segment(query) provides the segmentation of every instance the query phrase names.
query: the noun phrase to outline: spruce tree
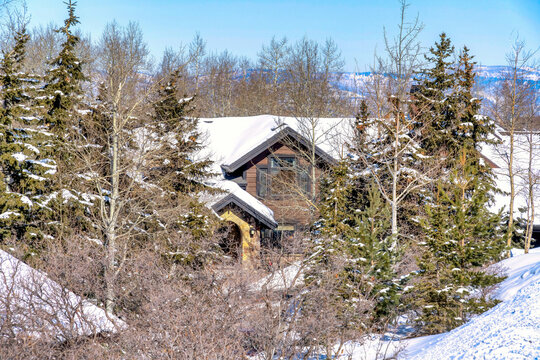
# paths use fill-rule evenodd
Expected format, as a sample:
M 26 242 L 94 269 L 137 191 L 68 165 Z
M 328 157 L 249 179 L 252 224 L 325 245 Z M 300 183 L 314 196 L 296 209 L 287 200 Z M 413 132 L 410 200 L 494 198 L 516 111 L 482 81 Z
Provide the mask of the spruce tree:
M 440 181 L 438 185 L 435 203 L 426 206 L 426 216 L 421 222 L 425 232 L 424 252 L 419 262 L 421 279 L 415 290 L 415 304 L 419 310 L 417 321 L 423 333 L 435 333 L 448 331 L 466 322 L 474 315 L 485 311 L 497 302 L 486 298 L 482 290 L 500 281 L 498 276 L 486 273 L 485 266 L 499 259 L 504 248 L 503 234 L 500 225 L 500 214 L 493 214 L 488 210 L 487 205 L 490 199 L 491 184 L 482 175 L 471 153 L 475 151 L 469 147 L 463 147 L 458 163 L 451 171 L 448 182 Z
M 465 146 L 475 149 L 476 151 L 470 154 L 475 160 L 476 165 L 483 169 L 482 173 L 489 177 L 493 177 L 491 168 L 481 160 L 480 153 L 482 144 L 492 144 L 496 142 L 491 137 L 495 128 L 493 121 L 489 117 L 480 114 L 481 99 L 473 95 L 473 88 L 476 82 L 476 75 L 474 71 L 475 62 L 473 61 L 468 48 L 464 47 L 459 56 L 459 59 L 455 69 L 455 86 L 452 96 L 454 106 L 455 104 L 456 128 L 453 133 L 456 153 Z
M 203 182 L 212 176 L 210 169 L 212 162 L 206 158 L 197 158 L 203 147 L 198 129 L 198 119 L 192 115 L 194 98 L 179 97 L 178 81 L 180 76 L 179 71 L 175 71 L 166 78 L 166 83 L 159 87 L 156 99 L 153 104 L 153 116 L 147 127 L 159 141 L 159 150 L 149 157 L 145 172 L 148 182 L 153 184 L 166 194 L 166 202 L 153 205 L 156 215 L 152 221 L 168 224 L 168 233 L 161 236 L 164 254 L 175 263 L 196 267 L 202 266 L 216 256 L 215 252 L 209 250 L 203 239 L 209 234 L 212 222 L 205 206 L 199 202 L 198 197 L 202 191 L 211 191 Z M 172 210 L 177 215 L 167 219 Z M 181 243 L 173 239 L 182 238 Z
M 425 59 L 431 67 L 422 70 L 418 75 L 416 80 L 418 84 L 414 93 L 414 99 L 419 125 L 423 134 L 421 144 L 422 148 L 426 150 L 426 154 L 432 156 L 437 154 L 437 161 L 441 157 L 452 159 L 452 151 L 455 149 L 452 132 L 455 128 L 455 113 L 448 95 L 454 86 L 455 80 L 452 59 L 454 48 L 446 34 L 442 33 L 439 40 L 429 51 L 429 55 L 425 55 Z
M 367 205 L 368 192 L 370 181 L 370 173 L 365 164 L 366 157 L 365 154 L 370 154 L 369 143 L 370 139 L 367 131 L 374 131 L 374 122 L 369 118 L 370 114 L 366 102 L 362 100 L 357 114 L 354 121 L 352 132 L 354 135 L 348 146 L 349 158 L 349 165 L 356 175 L 352 177 L 353 185 L 351 191 L 351 198 L 357 202 L 353 205 L 357 208 L 361 208 Z
M 392 244 L 389 222 L 390 216 L 388 206 L 381 198 L 376 186 L 371 184 L 361 200 L 355 197 L 360 193 L 355 190 L 355 183 L 350 160 L 343 160 L 333 170 L 329 176 L 322 181 L 321 186 L 320 218 L 315 225 L 308 258 L 306 261 L 308 270 L 305 277 L 306 283 L 325 286 L 324 281 L 336 282 L 336 291 L 331 301 L 346 314 L 351 317 L 347 319 L 351 327 L 357 319 L 366 325 L 366 316 L 352 316 L 359 301 L 375 301 L 375 310 L 373 315 L 368 316 L 369 321 L 377 321 L 390 314 L 391 310 L 396 303 L 399 286 L 394 280 L 395 275 L 393 271 Z M 336 273 L 334 278 L 328 275 Z
M 21 71 L 26 52 L 25 46 L 29 38 L 23 26 L 14 36 L 14 48 L 3 53 L 1 82 L 3 89 L 2 109 L 0 117 L 0 167 L 2 174 L 0 181 L 0 224 L 2 240 L 13 238 L 24 242 L 34 248 L 37 241 L 48 235 L 42 231 L 41 215 L 49 211 L 48 203 L 51 198 L 49 190 L 52 176 L 56 173 L 56 162 L 47 156 L 55 137 L 41 126 L 42 122 L 41 111 L 35 100 L 40 94 L 40 79 L 33 78 Z
M 73 32 L 73 27 L 80 23 L 75 13 L 76 2 L 69 0 L 66 3 L 68 15 L 64 22 L 64 26 L 55 31 L 66 37 L 59 53 L 50 63 L 52 67 L 48 72 L 46 90 L 49 94 L 48 99 L 48 110 L 46 120 L 52 126 L 50 130 L 64 138 L 66 129 L 70 126 L 75 125 L 73 118 L 75 116 L 74 112 L 82 94 L 81 83 L 87 80 L 82 70 L 82 63 L 76 54 L 76 47 L 80 40 Z
M 367 260 L 361 255 L 363 245 L 355 235 L 356 234 L 353 223 L 354 215 L 348 206 L 348 199 L 351 189 L 347 161 L 341 161 L 321 183 L 320 220 L 314 224 L 312 237 L 309 245 L 308 256 L 305 261 L 308 269 L 305 275 L 305 281 L 306 285 L 331 290 L 330 299 L 325 299 L 340 315 L 339 321 L 343 323 L 348 329 L 358 327 L 364 320 L 356 310 L 356 305 L 365 301 L 369 297 L 371 289 L 367 275 L 363 270 Z M 311 306 L 317 306 L 317 299 L 312 299 L 308 296 L 304 305 L 308 313 Z
M 446 119 L 428 131 L 433 140 L 426 143 L 427 148 L 442 165 L 440 175 L 431 190 L 426 192 L 426 214 L 420 221 L 424 231 L 425 241 L 421 243 L 424 249 L 422 257 L 418 260 L 420 279 L 415 289 L 413 302 L 419 313 L 417 321 L 423 333 L 434 333 L 447 331 L 464 323 L 473 315 L 485 311 L 496 303 L 485 297 L 483 289 L 501 280 L 496 276 L 486 273 L 485 267 L 500 258 L 504 245 L 500 223 L 501 214 L 490 213 L 489 208 L 495 189 L 492 170 L 481 160 L 480 145 L 487 142 L 494 127 L 489 119 L 479 114 L 480 100 L 472 96 L 475 82 L 474 63 L 466 47 L 460 54 L 458 63 L 452 66 L 451 78 L 440 83 L 453 85 L 445 90 L 442 102 L 446 105 L 438 109 L 442 114 L 435 112 L 435 106 L 427 113 L 434 119 Z
M 76 48 L 80 40 L 74 33 L 73 28 L 80 22 L 75 14 L 76 2 L 69 0 L 65 2 L 68 14 L 63 26 L 55 30 L 64 37 L 59 53 L 50 63 L 50 68 L 47 73 L 43 90 L 45 94 L 43 104 L 46 111 L 43 117 L 43 123 L 54 136 L 54 145 L 49 148 L 48 157 L 56 162 L 58 169 L 50 186 L 50 190 L 54 191 L 54 195 L 48 205 L 51 211 L 42 218 L 42 222 L 51 224 L 49 232 L 52 237 L 60 241 L 64 241 L 74 232 L 87 230 L 92 227 L 89 216 L 92 203 L 78 172 L 81 167 L 74 155 L 80 136 L 84 131 L 84 123 L 85 114 L 89 113 L 82 101 L 83 96 L 82 83 L 87 80 L 82 70 L 83 61 L 76 55 Z
M 162 162 L 155 165 L 150 174 L 162 187 L 180 194 L 189 195 L 193 194 L 204 188 L 203 180 L 209 178 L 211 161 L 207 159 L 196 160 L 196 155 L 203 147 L 197 127 L 198 119 L 192 115 L 194 98 L 180 98 L 177 85 L 180 74 L 178 70 L 170 74 L 166 84 L 159 89 L 156 100 L 153 105 L 154 110 L 153 129 L 159 139 L 169 139 L 161 144 L 160 155 L 156 160 Z

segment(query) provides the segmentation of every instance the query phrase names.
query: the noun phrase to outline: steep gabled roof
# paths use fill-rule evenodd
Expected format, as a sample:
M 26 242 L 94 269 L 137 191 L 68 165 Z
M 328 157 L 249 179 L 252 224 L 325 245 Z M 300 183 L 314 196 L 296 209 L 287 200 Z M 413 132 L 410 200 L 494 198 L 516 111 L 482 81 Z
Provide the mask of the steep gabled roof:
M 288 126 L 284 126 L 272 136 L 250 149 L 242 155 L 237 155 L 236 159 L 229 159 L 229 161 L 233 161 L 229 164 L 221 164 L 222 169 L 229 173 L 233 172 L 237 170 L 259 154 L 265 151 L 286 138 L 294 139 L 293 140 L 306 148 L 310 147 L 309 141 L 303 136 Z M 324 151 L 319 146 L 315 146 L 315 150 L 316 156 L 332 166 L 338 162 L 334 158 Z
M 310 143 L 304 133 L 310 132 L 306 125 L 306 119 L 268 115 L 258 115 L 260 116 L 213 118 L 202 118 L 199 122 L 199 130 L 206 138 L 207 154 L 215 163 L 214 172 L 230 171 L 239 167 L 242 162 L 247 161 L 255 154 L 263 151 L 273 144 L 288 136 L 305 147 Z M 348 122 L 352 119 L 330 118 L 314 119 L 317 123 L 316 135 L 317 154 L 323 161 L 332 162 L 340 158 L 342 150 L 341 146 L 348 137 L 346 133 L 351 128 Z
M 272 229 L 278 225 L 274 218 L 273 211 L 261 202 L 247 192 L 243 190 L 234 182 L 226 180 L 222 180 L 211 184 L 211 185 L 224 191 L 223 193 L 215 195 L 213 197 L 208 203 L 215 212 L 218 213 L 228 206 L 233 204 L 237 206 L 261 223 Z

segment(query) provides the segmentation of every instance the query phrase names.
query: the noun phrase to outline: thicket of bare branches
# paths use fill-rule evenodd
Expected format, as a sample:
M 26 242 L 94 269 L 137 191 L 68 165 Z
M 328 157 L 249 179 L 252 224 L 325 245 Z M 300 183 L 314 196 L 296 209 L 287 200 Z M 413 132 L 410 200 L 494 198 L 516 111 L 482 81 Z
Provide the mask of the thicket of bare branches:
M 290 45 L 286 38 L 278 40 L 273 38 L 268 45 L 263 45 L 256 63 L 225 51 L 218 53 L 208 53 L 205 41 L 197 34 L 189 45 L 180 45 L 177 50 L 167 49 L 157 69 L 158 74 L 162 74 L 173 66 L 181 69 L 185 94 L 196 94 L 198 98 L 198 115 L 204 117 L 256 115 L 266 113 L 302 117 L 329 116 L 351 116 L 352 110 L 348 97 L 335 87 L 343 67 L 343 60 L 335 42 L 329 38 L 322 45 L 306 37 Z
M 5 312 L 7 304 L 20 304 L 9 292 L 2 292 L 0 299 L 0 314 L 4 320 L 0 329 L 0 357 L 12 359 L 84 359 L 99 358 L 122 359 L 217 359 L 244 358 L 249 355 L 257 359 L 291 359 L 301 353 L 305 356 L 346 354 L 345 342 L 355 339 L 361 341 L 362 336 L 374 330 L 369 323 L 369 310 L 374 299 L 365 299 L 352 313 L 342 314 L 333 305 L 331 300 L 340 284 L 330 272 L 324 286 L 308 288 L 303 283 L 304 264 L 296 262 L 296 266 L 284 268 L 283 253 L 267 254 L 268 266 L 264 272 L 243 268 L 238 264 L 218 264 L 195 272 L 188 268 L 178 268 L 172 275 L 168 262 L 151 246 L 133 251 L 114 284 L 119 317 L 117 330 L 103 331 L 96 327 L 91 314 L 84 311 L 82 303 L 90 301 L 99 306 L 105 305 L 108 291 L 101 279 L 107 256 L 106 248 L 80 238 L 74 238 L 63 247 L 51 242 L 46 249 L 47 257 L 32 262 L 33 266 L 41 268 L 40 278 L 24 277 L 29 296 L 23 306 L 9 306 L 10 312 Z M 50 288 L 44 288 L 43 275 L 58 283 L 52 298 Z M 0 288 L 11 283 L 4 270 L 0 272 Z M 367 327 L 360 328 L 348 326 L 349 321 L 363 319 Z M 35 306 L 46 301 L 54 311 L 44 312 Z M 13 322 L 22 317 L 31 327 L 23 328 L 21 322 Z M 82 296 L 73 302 L 71 292 L 67 288 Z M 343 264 L 335 262 L 335 271 L 339 272 Z M 85 328 L 83 336 L 74 325 Z

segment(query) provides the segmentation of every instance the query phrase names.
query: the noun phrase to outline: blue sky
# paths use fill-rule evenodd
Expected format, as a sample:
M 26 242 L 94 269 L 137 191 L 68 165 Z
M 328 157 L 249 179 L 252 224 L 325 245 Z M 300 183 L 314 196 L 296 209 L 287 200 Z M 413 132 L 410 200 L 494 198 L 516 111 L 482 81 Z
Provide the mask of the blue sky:
M 98 39 L 106 23 L 113 20 L 125 25 L 130 19 L 139 23 L 153 56 L 158 59 L 167 46 L 176 47 L 183 43 L 188 43 L 198 31 L 207 42 L 207 48 L 211 51 L 230 50 L 233 54 L 255 59 L 263 43 L 268 43 L 273 35 L 295 41 L 305 35 L 312 39 L 321 41 L 329 37 L 334 39 L 342 51 L 348 71 L 365 71 L 372 61 L 374 51 L 383 51 L 383 25 L 391 35 L 399 20 L 399 2 L 395 0 L 329 0 L 325 1 L 313 0 L 290 1 L 278 0 L 227 1 L 193 0 L 79 0 L 77 10 L 83 31 Z M 410 0 L 409 15 L 411 19 L 418 14 L 425 27 L 420 37 L 423 46 L 428 47 L 432 45 L 440 32 L 445 31 L 457 47 L 468 46 L 478 62 L 484 65 L 499 65 L 505 63 L 505 56 L 517 34 L 524 40 L 529 48 L 538 48 L 540 44 L 540 0 Z M 32 17 L 31 26 L 52 22 L 60 24 L 66 15 L 65 6 L 61 0 L 27 0 L 28 10 Z

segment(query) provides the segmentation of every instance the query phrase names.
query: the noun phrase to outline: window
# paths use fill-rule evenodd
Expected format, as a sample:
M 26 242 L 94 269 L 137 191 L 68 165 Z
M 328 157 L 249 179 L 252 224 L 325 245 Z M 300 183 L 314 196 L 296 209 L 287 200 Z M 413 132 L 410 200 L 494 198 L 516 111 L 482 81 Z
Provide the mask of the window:
M 262 198 L 266 198 L 268 194 L 268 171 L 267 167 L 257 167 L 256 178 L 257 195 Z
M 268 158 L 268 166 L 261 166 L 257 167 L 257 195 L 262 198 L 280 198 L 291 195 L 297 194 L 298 190 L 306 194 L 310 192 L 310 179 L 308 171 L 299 165 L 299 159 L 294 156 L 277 156 L 273 155 Z

